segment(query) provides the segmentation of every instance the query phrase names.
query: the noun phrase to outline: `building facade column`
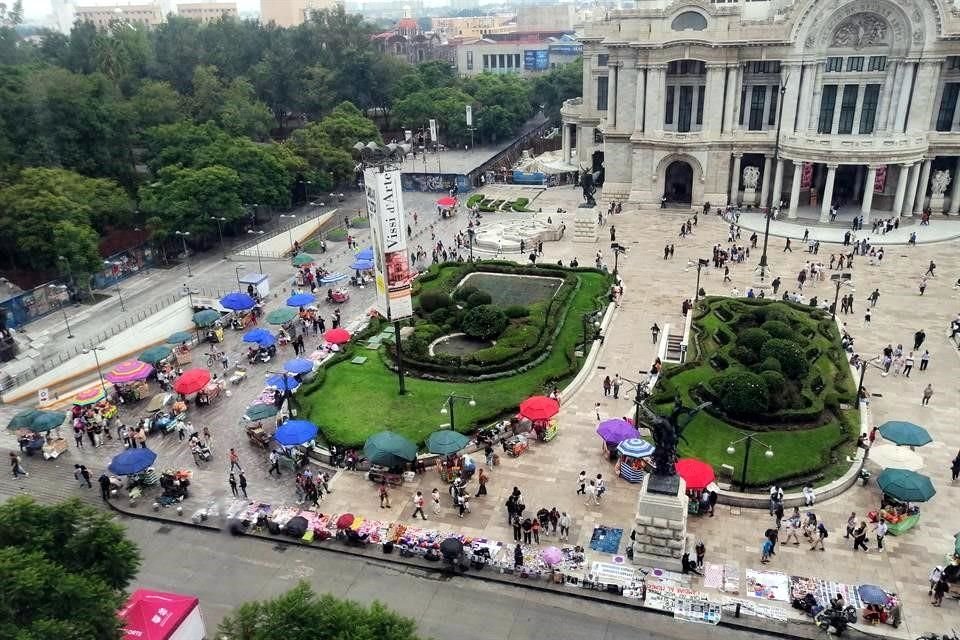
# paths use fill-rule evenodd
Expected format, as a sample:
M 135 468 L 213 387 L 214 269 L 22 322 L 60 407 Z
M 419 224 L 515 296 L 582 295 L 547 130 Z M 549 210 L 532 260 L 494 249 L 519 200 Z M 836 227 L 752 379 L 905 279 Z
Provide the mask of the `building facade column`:
M 889 68 L 880 92 L 880 98 L 877 113 L 875 130 L 879 132 L 888 130 L 888 124 L 890 109 L 899 62 L 895 61 L 888 61 Z
M 916 63 L 910 62 L 906 62 L 901 65 L 902 69 L 901 76 L 899 80 L 900 85 L 897 100 L 897 104 L 892 129 L 896 132 L 903 132 L 906 126 L 907 110 L 910 98 L 910 92 L 912 84 L 913 75 Z
M 798 109 L 799 94 L 802 71 L 802 66 L 798 64 L 788 64 L 786 67 L 786 76 L 781 75 L 781 82 L 785 84 L 786 91 L 780 97 L 783 103 L 781 116 L 782 120 L 780 124 L 782 132 L 794 132 Z
M 772 196 L 771 203 L 771 207 L 779 207 L 782 197 L 782 187 L 784 167 L 784 162 L 782 158 L 778 158 L 776 162 Z
M 760 208 L 768 206 L 768 199 L 772 168 L 772 160 L 771 156 L 765 156 L 764 161 L 762 177 L 760 200 Z
M 705 134 L 715 133 L 722 128 L 722 117 L 724 102 L 724 81 L 726 70 L 725 64 L 708 63 L 706 78 L 706 97 L 705 101 L 703 130 Z M 721 114 L 720 119 L 714 116 Z
M 607 117 L 607 127 L 610 129 L 616 129 L 617 125 L 617 107 L 618 99 L 617 84 L 619 65 L 618 63 L 611 62 L 609 66 L 608 94 Z
M 739 101 L 739 68 L 736 64 L 726 67 L 726 94 L 724 102 L 722 133 L 732 133 L 735 124 L 734 115 L 736 101 Z
M 742 154 L 738 153 L 733 153 L 733 166 L 730 187 L 730 191 L 728 200 L 728 204 L 734 205 L 738 202 Z
M 644 131 L 648 133 L 663 130 L 663 97 L 665 93 L 665 73 L 666 65 L 660 64 L 648 67 L 646 90 L 644 122 Z
M 949 214 L 957 214 L 960 210 L 960 156 L 956 160 L 950 197 L 951 199 L 948 211 Z
M 570 164 L 571 156 L 571 144 L 570 125 L 564 123 L 562 126 L 562 138 L 563 160 L 565 164 Z
M 793 177 L 791 187 L 790 200 L 788 214 L 788 218 L 792 219 L 796 219 L 798 214 L 799 198 L 802 175 L 802 170 L 803 162 L 795 160 L 793 162 Z
M 870 223 L 870 216 L 874 192 L 874 188 L 876 179 L 877 167 L 873 165 L 869 165 L 867 169 L 866 177 L 864 181 L 861 208 L 864 223 Z
M 918 215 L 922 214 L 925 202 L 927 189 L 931 171 L 933 158 L 928 158 L 923 162 L 913 209 L 914 214 Z
M 646 108 L 645 100 L 646 96 L 646 69 L 638 64 L 636 72 L 636 89 L 634 110 L 634 130 L 639 132 L 644 130 L 644 112 Z
M 912 211 L 918 185 L 919 181 L 919 176 L 922 170 L 922 163 L 915 163 L 911 168 L 903 204 L 900 215 L 903 217 L 912 217 Z
M 924 60 L 919 63 L 917 77 L 913 93 L 914 98 L 911 102 L 907 122 L 906 131 L 927 131 L 932 129 L 932 116 L 934 112 L 934 98 L 937 93 L 937 84 L 940 74 L 942 62 L 938 60 Z
M 827 172 L 824 188 L 823 197 L 821 204 L 821 209 L 819 221 L 822 223 L 826 223 L 830 221 L 830 212 L 832 205 L 832 198 L 837 166 L 839 165 L 830 163 L 832 164 L 826 164 Z
M 805 63 L 802 67 L 802 78 L 800 92 L 798 99 L 798 110 L 795 131 L 802 132 L 809 130 L 810 115 L 812 107 L 818 65 L 815 63 Z
M 899 169 L 898 178 L 893 208 L 893 213 L 899 217 L 901 213 L 907 186 L 908 175 L 913 165 L 911 164 L 900 164 Z

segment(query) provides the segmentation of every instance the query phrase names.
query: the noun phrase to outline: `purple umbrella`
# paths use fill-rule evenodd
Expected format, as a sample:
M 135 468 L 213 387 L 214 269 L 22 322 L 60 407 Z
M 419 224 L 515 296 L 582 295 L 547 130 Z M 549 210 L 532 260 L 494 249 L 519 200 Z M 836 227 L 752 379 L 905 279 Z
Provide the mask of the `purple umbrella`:
M 559 548 L 552 546 L 543 550 L 540 555 L 544 562 L 549 566 L 557 566 L 563 559 L 563 553 Z
M 619 418 L 602 421 L 597 428 L 597 434 L 601 436 L 607 444 L 616 445 L 625 440 L 639 437 L 639 433 L 634 426 L 625 420 Z

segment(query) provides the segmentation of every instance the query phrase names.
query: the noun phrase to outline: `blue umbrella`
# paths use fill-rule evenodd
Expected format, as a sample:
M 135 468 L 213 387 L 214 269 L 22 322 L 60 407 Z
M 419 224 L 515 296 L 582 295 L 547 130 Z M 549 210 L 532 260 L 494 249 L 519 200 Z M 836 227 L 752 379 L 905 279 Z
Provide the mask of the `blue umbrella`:
M 356 254 L 356 259 L 359 260 L 372 261 L 374 257 L 374 252 L 372 247 L 367 247 L 362 250 Z
M 288 361 L 284 363 L 284 369 L 288 372 L 292 373 L 296 375 L 308 373 L 312 371 L 314 367 L 314 362 L 308 359 L 300 358 L 296 358 Z
M 888 596 L 884 589 L 875 585 L 860 585 L 858 588 L 858 594 L 861 601 L 865 604 L 885 605 L 888 600 Z
M 286 446 L 300 445 L 308 442 L 316 438 L 318 431 L 318 427 L 314 424 L 305 420 L 289 420 L 281 425 L 276 431 L 273 438 L 280 444 Z
M 282 390 L 294 391 L 301 383 L 292 376 L 284 374 L 276 374 L 266 379 L 266 386 L 273 387 Z
M 357 259 L 350 267 L 351 269 L 363 271 L 364 270 L 368 270 L 373 268 L 374 264 L 372 260 L 367 260 Z
M 170 335 L 166 340 L 166 344 L 179 344 L 191 341 L 194 334 L 186 331 L 179 331 Z
M 623 455 L 634 458 L 642 458 L 651 456 L 655 450 L 655 447 L 647 441 L 640 438 L 631 438 L 621 442 L 617 447 L 617 451 Z
M 149 449 L 143 448 L 133 448 L 124 451 L 114 457 L 108 467 L 109 471 L 117 475 L 130 475 L 142 472 L 151 466 L 155 461 L 157 457 L 156 453 Z
M 308 305 L 315 302 L 315 296 L 307 293 L 298 293 L 289 297 L 286 302 L 287 306 L 292 307 L 300 307 Z
M 275 338 L 268 330 L 261 328 L 256 328 L 247 332 L 243 337 L 243 342 L 250 343 L 255 343 L 262 347 L 267 347 L 275 343 Z
M 245 293 L 239 292 L 231 292 L 219 300 L 222 307 L 236 311 L 249 310 L 257 304 L 253 298 Z
M 336 273 L 329 273 L 321 278 L 320 283 L 324 285 L 331 284 L 347 279 L 346 275 L 337 271 Z

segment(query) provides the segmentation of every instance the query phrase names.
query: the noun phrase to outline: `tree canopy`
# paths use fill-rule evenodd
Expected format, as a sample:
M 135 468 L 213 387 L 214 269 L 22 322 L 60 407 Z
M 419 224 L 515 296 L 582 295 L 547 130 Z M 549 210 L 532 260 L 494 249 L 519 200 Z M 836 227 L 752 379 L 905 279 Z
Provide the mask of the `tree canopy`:
M 317 638 L 336 638 L 340 640 L 418 640 L 414 621 L 392 612 L 376 601 L 367 607 L 351 601 L 338 599 L 328 594 L 319 596 L 305 583 L 301 582 L 295 588 L 272 600 L 258 601 L 242 604 L 234 614 L 224 619 L 219 628 L 219 634 L 234 640 L 273 640 L 280 637 L 286 640 L 313 640 Z
M 79 640 L 121 638 L 121 628 L 116 612 L 126 599 L 123 592 L 135 575 L 140 565 L 139 553 L 135 545 L 126 538 L 122 527 L 111 520 L 108 514 L 74 500 L 51 506 L 38 504 L 28 497 L 16 497 L 0 506 L 0 638 L 15 638 L 19 640 L 43 640 L 49 638 Z

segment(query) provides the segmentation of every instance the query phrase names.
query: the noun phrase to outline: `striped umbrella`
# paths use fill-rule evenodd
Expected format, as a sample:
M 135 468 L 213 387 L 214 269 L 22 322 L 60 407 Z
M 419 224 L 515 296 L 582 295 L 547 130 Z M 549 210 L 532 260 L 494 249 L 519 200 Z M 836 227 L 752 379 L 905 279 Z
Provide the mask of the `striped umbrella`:
M 642 458 L 651 456 L 655 452 L 655 447 L 647 441 L 640 438 L 632 438 L 623 441 L 618 445 L 617 450 L 621 455 L 634 458 Z
M 320 283 L 324 285 L 331 284 L 347 279 L 346 275 L 340 272 L 336 272 L 334 273 L 329 273 L 321 278 Z
M 106 373 L 105 378 L 112 383 L 119 384 L 131 382 L 146 379 L 153 372 L 154 367 L 148 363 L 137 360 L 128 360 L 118 364 L 112 368 Z
M 80 391 L 74 397 L 74 405 L 85 406 L 94 404 L 106 398 L 106 394 L 102 386 L 97 385 Z

